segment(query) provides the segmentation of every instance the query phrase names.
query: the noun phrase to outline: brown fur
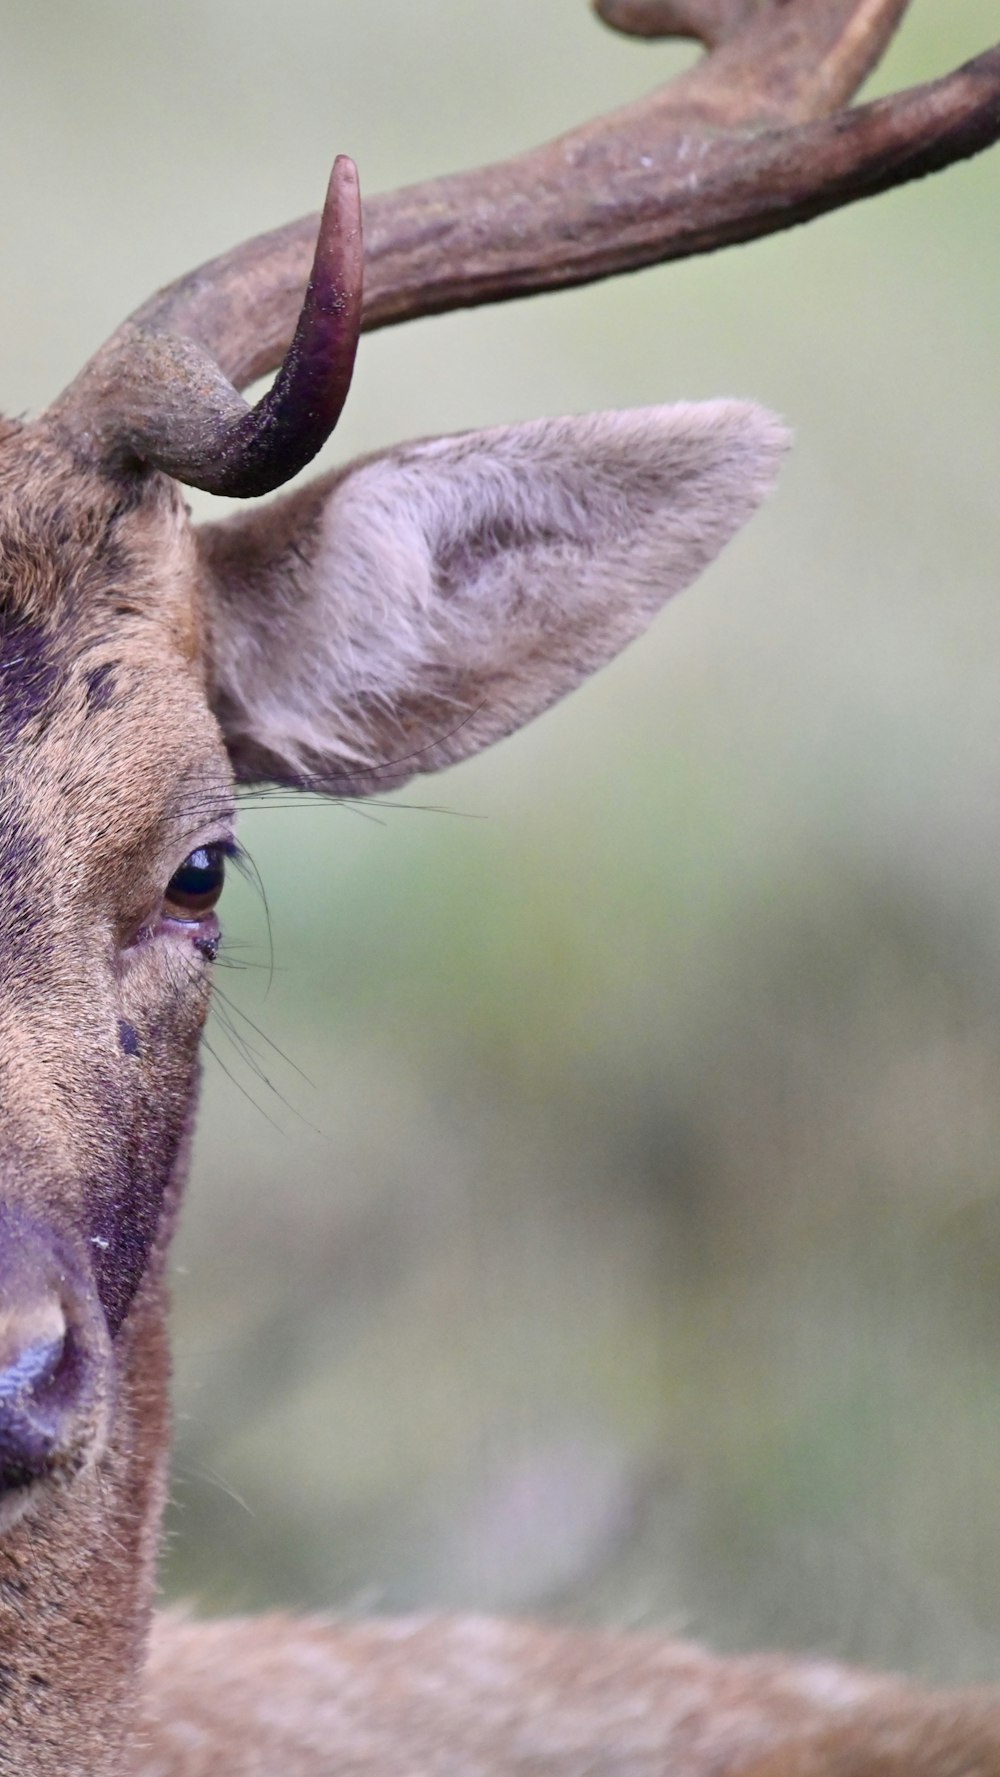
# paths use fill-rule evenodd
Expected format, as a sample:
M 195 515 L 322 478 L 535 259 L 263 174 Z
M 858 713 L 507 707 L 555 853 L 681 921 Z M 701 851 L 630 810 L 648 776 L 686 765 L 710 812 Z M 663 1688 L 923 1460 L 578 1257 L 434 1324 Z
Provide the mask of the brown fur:
M 149 1676 L 154 1700 L 141 1777 L 249 1777 L 280 1768 L 284 1777 L 314 1777 L 320 1772 L 345 1769 L 375 1777 L 450 1777 L 451 1772 L 539 1772 L 548 1777 L 605 1777 L 619 1771 L 631 1777 L 699 1777 L 750 1758 L 840 1712 L 900 1693 L 898 1684 L 830 1665 L 765 1658 L 718 1661 L 701 1648 L 651 1635 L 584 1632 L 470 1617 L 327 1625 L 284 1618 L 202 1625 L 162 1618 L 153 1639 Z M 235 1719 L 245 1724 L 238 1739 L 231 1731 Z
M 924 1693 L 904 1682 L 827 1662 L 764 1657 L 719 1659 L 698 1646 L 651 1635 L 584 1632 L 476 1618 L 387 1620 L 379 1623 L 326 1625 L 280 1617 L 199 1625 L 173 1616 L 160 1619 L 154 1631 L 135 1777 L 417 1777 L 687 1777 L 995 1777 L 1000 1768 L 1000 1705 L 990 1692 Z

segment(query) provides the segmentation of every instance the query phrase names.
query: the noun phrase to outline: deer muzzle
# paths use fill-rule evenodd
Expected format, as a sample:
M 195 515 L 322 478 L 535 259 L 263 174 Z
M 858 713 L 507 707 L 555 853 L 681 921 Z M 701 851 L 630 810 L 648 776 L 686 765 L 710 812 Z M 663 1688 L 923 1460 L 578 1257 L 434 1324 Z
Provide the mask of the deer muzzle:
M 110 1351 L 107 1331 L 95 1289 L 63 1241 L 29 1216 L 0 1207 L 0 1531 L 9 1526 L 37 1488 L 51 1480 L 71 1477 L 103 1448 L 110 1375 Z

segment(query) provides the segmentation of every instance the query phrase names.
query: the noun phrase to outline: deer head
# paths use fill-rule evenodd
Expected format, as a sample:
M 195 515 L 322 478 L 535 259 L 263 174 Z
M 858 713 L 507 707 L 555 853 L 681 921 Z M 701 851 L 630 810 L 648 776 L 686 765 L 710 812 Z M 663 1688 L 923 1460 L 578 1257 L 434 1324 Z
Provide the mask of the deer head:
M 219 525 L 192 527 L 179 483 L 246 497 L 272 491 L 311 460 L 342 410 L 361 326 L 568 283 L 765 232 L 971 151 L 1000 133 L 998 52 L 929 91 L 811 122 L 851 93 L 901 14 L 900 0 L 809 0 L 792 23 L 780 2 L 679 9 L 635 0 L 644 28 L 697 28 L 722 47 L 667 93 L 515 162 L 371 203 L 362 301 L 361 207 L 352 163 L 336 162 L 323 215 L 243 246 L 163 292 L 130 318 L 41 419 L 0 427 L 0 1563 L 0 1771 L 115 1770 L 127 1733 L 153 1580 L 166 1444 L 163 1266 L 185 1165 L 225 864 L 233 853 L 236 786 L 262 779 L 333 794 L 368 794 L 466 757 L 529 721 L 625 647 L 734 534 L 771 486 L 786 434 L 761 408 L 726 401 L 522 425 L 391 449 Z M 676 150 L 693 127 L 705 130 L 695 187 Z M 280 364 L 273 388 L 252 411 L 237 391 Z

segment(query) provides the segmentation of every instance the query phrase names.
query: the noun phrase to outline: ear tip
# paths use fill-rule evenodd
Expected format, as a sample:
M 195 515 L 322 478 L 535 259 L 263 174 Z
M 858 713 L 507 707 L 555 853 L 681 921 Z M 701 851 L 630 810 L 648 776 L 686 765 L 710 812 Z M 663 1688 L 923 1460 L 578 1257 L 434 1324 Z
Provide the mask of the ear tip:
M 774 487 L 781 464 L 793 441 L 793 433 L 779 415 L 755 402 L 726 398 L 695 403 L 686 403 L 647 410 L 668 436 L 683 438 L 704 470 L 723 472 L 729 484 L 741 485 L 756 506 Z
M 763 499 L 775 485 L 781 465 L 793 442 L 792 429 L 775 412 L 754 403 L 735 403 L 728 404 L 733 415 L 733 438 L 739 440 L 746 454 L 759 497 Z
M 732 459 L 743 455 L 748 462 L 755 460 L 762 470 L 772 469 L 772 478 L 793 441 L 793 433 L 779 415 L 755 402 L 741 399 L 723 398 L 611 411 L 590 416 L 598 432 L 630 436 L 649 446 L 677 445 L 710 458 L 717 455 Z
M 672 424 L 701 433 L 707 438 L 758 451 L 779 463 L 794 439 L 791 430 L 779 415 L 754 401 L 731 398 L 721 398 L 701 402 L 676 404 L 652 410 Z
M 773 462 L 776 471 L 792 444 L 794 435 L 791 429 L 779 415 L 757 403 L 733 401 L 719 404 L 732 415 L 734 431 L 739 431 L 748 443 L 756 448 L 762 456 Z

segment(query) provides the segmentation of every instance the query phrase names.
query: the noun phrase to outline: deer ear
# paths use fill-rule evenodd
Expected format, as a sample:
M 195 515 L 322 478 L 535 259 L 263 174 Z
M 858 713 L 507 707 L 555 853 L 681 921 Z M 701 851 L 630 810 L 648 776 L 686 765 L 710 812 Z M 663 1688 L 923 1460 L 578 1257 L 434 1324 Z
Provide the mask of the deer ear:
M 699 574 L 753 511 L 771 486 L 787 436 L 775 418 L 753 406 L 720 402 L 540 422 L 414 444 L 359 463 L 275 502 L 203 529 L 201 539 L 211 636 L 214 703 L 241 781 L 266 779 L 349 794 L 368 794 L 460 760 L 520 727 L 580 683 L 644 630 L 664 602 Z

